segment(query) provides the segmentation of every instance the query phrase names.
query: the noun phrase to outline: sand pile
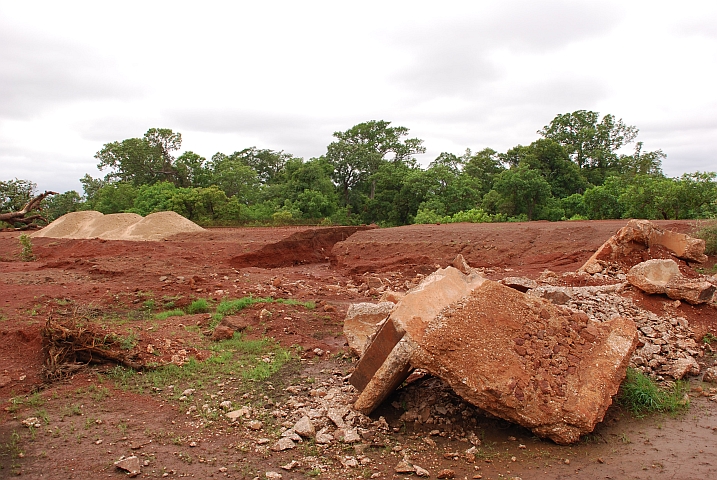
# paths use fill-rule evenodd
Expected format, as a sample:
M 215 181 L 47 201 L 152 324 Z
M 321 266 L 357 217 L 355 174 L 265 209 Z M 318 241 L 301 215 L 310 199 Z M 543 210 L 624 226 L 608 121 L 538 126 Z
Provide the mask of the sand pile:
M 112 214 L 106 215 L 96 211 L 83 211 L 70 213 L 60 217 L 44 228 L 32 234 L 33 237 L 69 238 L 78 239 L 100 238 L 110 240 L 154 241 L 163 239 L 178 233 L 202 231 L 204 230 L 196 224 L 172 211 L 154 213 L 144 217 L 131 213 Z

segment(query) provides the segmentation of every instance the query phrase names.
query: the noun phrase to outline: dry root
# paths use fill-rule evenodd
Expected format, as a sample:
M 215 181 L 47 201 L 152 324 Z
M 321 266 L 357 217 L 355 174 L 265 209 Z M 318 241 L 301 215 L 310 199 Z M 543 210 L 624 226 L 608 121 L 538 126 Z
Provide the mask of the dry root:
M 139 370 L 145 369 L 146 365 L 136 361 L 131 353 L 122 351 L 117 336 L 97 329 L 75 318 L 61 322 L 53 320 L 51 316 L 42 331 L 44 360 L 43 372 L 45 377 L 48 381 L 56 380 L 69 376 L 84 366 L 91 363 L 112 363 Z

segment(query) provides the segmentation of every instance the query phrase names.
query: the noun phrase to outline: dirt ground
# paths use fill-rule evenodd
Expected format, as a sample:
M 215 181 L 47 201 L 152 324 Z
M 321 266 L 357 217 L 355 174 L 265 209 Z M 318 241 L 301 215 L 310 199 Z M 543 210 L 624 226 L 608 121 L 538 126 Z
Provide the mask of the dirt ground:
M 270 297 L 314 303 L 315 309 L 291 303 L 256 303 L 232 318 L 247 327 L 247 338 L 272 338 L 295 355 L 268 383 L 248 382 L 238 376 L 204 385 L 208 399 L 218 395 L 269 410 L 289 401 L 286 387 L 300 385 L 308 393 L 320 386 L 343 385 L 354 364 L 342 334 L 343 319 L 351 302 L 377 301 L 380 293 L 366 288 L 367 277 L 377 277 L 392 290 L 405 291 L 435 269 L 449 265 L 460 252 L 471 266 L 483 268 L 487 277 L 496 281 L 508 276 L 540 277 L 546 269 L 559 274 L 577 270 L 603 242 L 627 221 L 486 224 L 418 225 L 387 229 L 348 229 L 337 227 L 229 228 L 182 234 L 157 242 L 34 238 L 32 244 L 36 261 L 20 262 L 19 232 L 0 234 L 0 478 L 120 478 L 126 475 L 113 464 L 123 456 L 138 455 L 143 463 L 141 477 L 266 478 L 266 471 L 280 472 L 284 478 L 410 478 L 393 470 L 405 455 L 430 472 L 433 479 L 443 469 L 452 469 L 455 478 L 673 478 L 717 478 L 717 404 L 699 393 L 706 386 L 693 379 L 689 413 L 676 417 L 657 415 L 638 420 L 615 405 L 595 432 L 569 448 L 535 438 L 529 431 L 473 411 L 436 430 L 429 425 L 401 421 L 401 407 L 405 395 L 426 396 L 430 388 L 441 390 L 429 397 L 461 401 L 426 379 L 412 383 L 389 399 L 371 418 L 385 417 L 390 429 L 362 446 L 302 446 L 301 456 L 294 450 L 274 452 L 256 446 L 257 431 L 219 418 L 199 424 L 173 393 L 130 389 L 111 374 L 114 365 L 93 364 L 60 381 L 44 382 L 42 330 L 48 318 L 60 320 L 78 317 L 100 324 L 109 334 L 133 335 L 137 359 L 165 363 L 192 358 L 204 361 L 212 355 L 209 312 L 155 319 L 154 313 L 187 307 L 199 297 L 215 303 L 224 298 Z M 693 306 L 682 302 L 675 314 L 687 318 L 698 341 L 708 334 L 717 335 L 717 309 L 712 305 Z M 644 309 L 662 313 L 670 299 L 630 290 L 627 294 Z M 475 458 L 462 454 L 471 446 L 460 433 L 470 428 L 483 439 Z M 690 221 L 655 222 L 663 228 L 690 234 L 696 226 Z M 298 457 L 316 458 L 321 467 L 303 464 L 287 471 L 279 467 Z M 278 439 L 278 427 L 265 417 L 261 436 Z M 359 468 L 342 466 L 341 457 L 361 454 Z M 717 259 L 712 256 L 706 265 L 681 265 L 683 270 L 710 269 Z M 27 428 L 21 421 L 37 416 L 39 426 Z M 704 361 L 715 362 L 715 354 L 707 352 Z

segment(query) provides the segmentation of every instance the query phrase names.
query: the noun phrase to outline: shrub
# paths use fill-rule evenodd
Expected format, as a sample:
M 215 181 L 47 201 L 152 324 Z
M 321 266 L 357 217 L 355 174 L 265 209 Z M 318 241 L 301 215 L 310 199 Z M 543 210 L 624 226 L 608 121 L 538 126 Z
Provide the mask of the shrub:
M 27 262 L 35 260 L 35 256 L 33 252 L 33 248 L 31 239 L 27 234 L 23 234 L 19 236 L 19 241 L 22 248 L 21 253 L 21 260 Z
M 709 220 L 711 221 L 704 222 L 696 233 L 696 236 L 704 240 L 706 245 L 705 248 L 705 253 L 709 255 L 717 255 L 717 220 Z

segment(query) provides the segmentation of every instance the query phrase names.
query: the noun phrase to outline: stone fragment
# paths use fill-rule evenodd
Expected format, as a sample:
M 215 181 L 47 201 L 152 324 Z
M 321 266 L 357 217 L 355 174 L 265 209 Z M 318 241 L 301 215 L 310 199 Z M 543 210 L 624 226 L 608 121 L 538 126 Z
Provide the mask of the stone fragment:
M 620 257 L 624 257 L 635 251 L 645 250 L 651 246 L 658 245 L 665 247 L 672 252 L 679 258 L 703 263 L 708 259 L 704 254 L 705 244 L 704 240 L 694 238 L 687 235 L 663 230 L 648 220 L 630 220 L 626 226 L 622 228 L 612 237 L 605 242 L 577 272 L 598 273 L 604 270 L 604 262 L 617 261 Z
M 295 448 L 296 446 L 293 440 L 287 437 L 281 437 L 271 448 L 272 451 L 283 451 Z
M 401 474 L 408 474 L 415 473 L 415 467 L 406 459 L 402 459 L 394 468 L 394 472 Z
M 628 282 L 648 294 L 667 294 L 671 299 L 684 300 L 692 304 L 696 304 L 710 302 L 717 288 L 709 282 L 687 279 L 682 275 L 676 262 L 670 259 L 652 259 L 636 265 L 630 269 L 627 275 Z
M 283 465 L 279 467 L 285 470 L 290 471 L 295 468 L 299 466 L 300 466 L 300 462 L 296 461 L 297 460 L 292 460 L 292 461 L 284 465 Z
M 401 299 L 406 295 L 401 292 L 396 292 L 389 290 L 385 290 L 382 294 L 379 300 L 379 303 L 385 302 L 389 302 L 395 304 L 399 303 Z
M 415 474 L 419 477 L 430 477 L 430 472 L 427 470 L 417 465 L 414 465 L 415 470 Z
M 227 326 L 221 324 L 216 326 L 212 333 L 211 339 L 215 341 L 227 340 L 233 338 L 235 331 L 231 328 Z
M 437 473 L 437 479 L 454 479 L 456 474 L 454 470 L 448 469 L 443 469 Z
M 318 444 L 329 444 L 333 442 L 334 441 L 334 437 L 329 433 L 328 434 L 328 429 L 325 428 L 316 433 L 315 442 Z
M 464 274 L 469 275 L 471 272 L 471 268 L 466 261 L 462 254 L 458 254 L 452 262 L 452 266 L 457 269 Z
M 696 360 L 692 357 L 688 357 L 684 358 L 679 358 L 670 365 L 666 373 L 677 380 L 682 379 L 686 375 L 696 375 L 700 373 L 700 367 Z
M 278 480 L 283 478 L 282 474 L 277 472 L 272 471 L 268 471 L 266 472 L 265 473 L 265 477 L 270 480 Z
M 395 308 L 395 304 L 390 302 L 382 302 L 377 304 L 369 303 L 361 303 L 353 304 L 349 307 L 344 324 L 343 330 L 349 344 L 350 349 L 358 356 L 362 355 L 371 337 L 375 334 L 378 329 L 381 322 L 387 318 L 391 311 Z
M 296 433 L 302 437 L 307 438 L 311 438 L 315 436 L 316 432 L 315 428 L 313 424 L 308 416 L 304 416 L 298 421 L 297 421 L 293 428 Z
M 499 282 L 506 286 L 517 290 L 524 293 L 531 289 L 537 288 L 539 283 L 526 277 L 505 277 Z
M 237 410 L 232 411 L 227 413 L 226 416 L 229 420 L 234 421 L 242 417 L 250 416 L 251 412 L 250 408 L 245 406 Z
M 703 375 L 702 379 L 704 382 L 717 383 L 717 367 L 712 367 L 707 369 L 706 369 Z
M 120 469 L 126 471 L 129 477 L 133 477 L 138 476 L 141 472 L 141 467 L 139 458 L 136 456 L 131 456 L 114 462 L 115 466 Z
M 361 441 L 361 437 L 358 434 L 356 429 L 348 429 L 344 431 L 344 435 L 342 439 L 341 439 L 344 443 L 349 444 L 356 443 Z

